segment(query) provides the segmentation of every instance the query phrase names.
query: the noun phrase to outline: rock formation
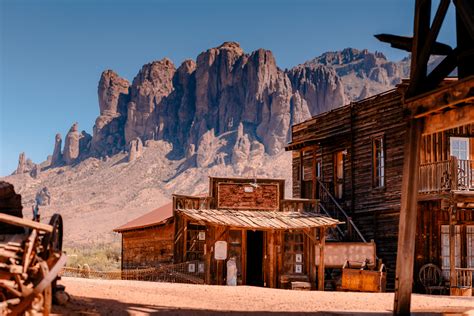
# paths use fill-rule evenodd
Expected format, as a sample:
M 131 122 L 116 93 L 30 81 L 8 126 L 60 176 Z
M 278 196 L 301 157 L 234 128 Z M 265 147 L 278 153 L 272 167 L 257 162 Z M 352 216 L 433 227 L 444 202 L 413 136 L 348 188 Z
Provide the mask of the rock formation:
M 163 101 L 173 90 L 173 77 L 176 71 L 174 64 L 167 58 L 144 65 L 133 81 L 130 91 L 130 101 L 128 105 L 127 118 L 125 129 L 125 142 L 128 143 L 134 138 L 139 137 L 145 139 L 158 139 L 158 134 L 163 131 L 163 122 L 157 119 L 157 115 L 165 106 Z
M 341 51 L 333 52 L 328 52 L 305 63 L 304 66 L 324 66 L 331 67 L 341 79 L 344 86 L 346 95 L 350 101 L 355 101 L 360 100 L 361 96 L 366 97 L 392 89 L 396 84 L 400 83 L 403 78 L 407 78 L 409 74 L 409 60 L 405 59 L 397 63 L 388 61 L 384 54 L 379 52 L 372 53 L 365 49 L 359 50 L 352 48 L 348 48 Z
M 23 152 L 19 154 L 18 165 L 15 173 L 17 174 L 21 174 L 25 172 L 26 168 L 26 157 L 24 152 Z
M 107 70 L 102 73 L 98 87 L 98 96 L 100 112 L 100 116 L 96 120 L 93 131 L 91 143 L 91 152 L 96 155 L 100 156 L 107 155 L 112 155 L 120 151 L 123 147 L 125 143 L 124 127 L 127 115 L 127 104 L 129 101 L 129 82 L 119 76 L 111 70 Z
M 241 123 L 238 128 L 237 133 L 237 139 L 235 144 L 233 148 L 232 157 L 232 163 L 235 169 L 241 171 L 248 162 L 250 153 L 251 145 L 248 135 L 244 133 L 243 124 Z
M 84 132 L 80 135 L 72 128 L 66 137 L 62 158 L 60 153 L 61 139 L 57 136 L 51 165 L 68 164 L 92 156 L 100 157 L 111 156 L 126 150 L 133 156 L 138 145 L 137 138 L 143 143 L 155 140 L 163 140 L 173 145 L 172 159 L 196 157 L 196 166 L 208 166 L 217 163 L 215 155 L 219 154 L 219 164 L 230 163 L 245 165 L 244 159 L 250 159 L 251 144 L 271 155 L 280 152 L 289 140 L 291 126 L 306 120 L 312 116 L 391 88 L 408 74 L 409 59 L 396 63 L 388 61 L 382 53 L 371 53 L 366 50 L 348 49 L 338 52 L 329 52 L 305 63 L 284 71 L 279 68 L 271 51 L 260 49 L 248 54 L 236 42 L 225 42 L 198 55 L 196 61 L 186 60 L 178 68 L 167 58 L 143 65 L 131 84 L 111 70 L 107 70 L 102 73 L 98 86 L 98 97 L 100 113 L 96 120 L 92 138 Z M 234 132 L 235 137 L 227 137 Z
M 41 170 L 41 166 L 37 165 L 39 164 L 34 164 L 34 165 L 31 171 L 30 172 L 30 176 L 35 179 L 39 177 Z
M 52 166 L 56 166 L 61 164 L 63 160 L 61 151 L 62 147 L 62 141 L 61 134 L 57 133 L 55 137 L 55 143 L 53 152 L 51 160 L 51 164 Z
M 135 160 L 140 157 L 143 151 L 143 144 L 140 138 L 136 138 L 136 139 L 130 141 L 129 146 L 129 148 L 128 161 L 131 162 Z
M 33 169 L 34 165 L 35 164 L 31 161 L 32 160 L 27 158 L 24 152 L 23 152 L 19 154 L 19 156 L 18 163 L 16 171 L 15 170 L 14 174 L 19 174 L 28 173 Z
M 288 75 L 290 78 L 294 91 L 298 91 L 301 97 L 301 99 L 307 102 L 311 116 L 339 107 L 348 103 L 342 81 L 337 75 L 334 69 L 321 65 L 314 65 L 300 65 L 288 71 Z M 300 113 L 304 111 L 304 109 L 300 109 Z
M 63 158 L 66 164 L 70 164 L 74 163 L 79 156 L 80 152 L 80 135 L 78 131 L 78 124 L 74 123 L 70 129 L 66 136 L 64 148 L 63 153 Z
M 51 201 L 51 193 L 50 193 L 48 188 L 46 187 L 44 187 L 38 191 L 35 197 L 35 201 L 38 206 L 46 206 L 50 205 Z

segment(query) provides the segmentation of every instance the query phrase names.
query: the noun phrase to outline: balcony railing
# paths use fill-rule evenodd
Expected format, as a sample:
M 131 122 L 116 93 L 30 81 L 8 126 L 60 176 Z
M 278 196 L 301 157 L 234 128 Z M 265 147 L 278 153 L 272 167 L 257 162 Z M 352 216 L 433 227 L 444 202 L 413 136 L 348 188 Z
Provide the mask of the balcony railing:
M 448 192 L 452 190 L 474 190 L 474 160 L 460 160 L 455 157 L 451 157 L 449 160 L 431 163 L 420 164 L 419 185 L 419 193 L 423 194 L 427 194 Z
M 315 199 L 283 199 L 285 200 L 281 200 L 281 211 L 288 212 L 314 212 L 319 213 L 319 200 Z

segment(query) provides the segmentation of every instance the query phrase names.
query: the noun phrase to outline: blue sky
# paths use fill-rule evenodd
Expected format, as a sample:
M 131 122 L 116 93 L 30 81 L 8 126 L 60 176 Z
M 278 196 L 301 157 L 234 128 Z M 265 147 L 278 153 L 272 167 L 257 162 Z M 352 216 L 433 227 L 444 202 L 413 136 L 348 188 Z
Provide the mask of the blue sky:
M 400 60 L 406 54 L 377 41 L 372 35 L 379 33 L 412 35 L 414 0 L 335 0 L 209 1 L 164 1 L 138 0 L 131 1 L 68 0 L 44 1 L 0 0 L 0 175 L 7 175 L 16 168 L 19 153 L 23 151 L 35 162 L 41 162 L 53 151 L 54 135 L 59 132 L 64 136 L 73 122 L 78 121 L 80 129 L 91 133 L 95 119 L 99 113 L 97 97 L 97 84 L 103 70 L 112 69 L 131 81 L 143 64 L 168 56 L 177 66 L 186 58 L 195 58 L 202 51 L 226 41 L 238 41 L 247 53 L 261 47 L 272 50 L 280 67 L 289 68 L 328 51 L 338 50 L 348 47 L 381 51 L 393 60 Z M 439 39 L 454 45 L 452 7 Z

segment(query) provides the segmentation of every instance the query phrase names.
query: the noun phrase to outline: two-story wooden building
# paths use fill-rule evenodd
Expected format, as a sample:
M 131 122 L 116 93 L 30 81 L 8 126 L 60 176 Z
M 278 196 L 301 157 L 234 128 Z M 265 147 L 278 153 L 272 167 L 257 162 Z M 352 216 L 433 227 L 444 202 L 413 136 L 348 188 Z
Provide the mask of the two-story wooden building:
M 320 208 L 331 216 L 348 223 L 337 232 L 341 240 L 374 240 L 377 246 L 377 254 L 388 267 L 388 287 L 394 289 L 394 284 L 401 196 L 401 190 L 408 117 L 404 99 L 406 84 L 401 84 L 396 89 L 316 116 L 292 127 L 292 140 L 286 149 L 293 151 L 293 193 L 294 197 L 320 199 Z M 474 214 L 471 202 L 474 185 L 473 161 L 474 157 L 474 129 L 473 110 L 474 80 L 470 78 L 463 80 L 447 80 L 442 84 L 436 97 L 446 102 L 451 111 L 439 111 L 430 113 L 425 120 L 420 155 L 421 160 L 419 185 L 415 277 L 414 282 L 418 282 L 418 271 L 425 263 L 432 263 L 440 267 L 448 281 L 450 268 L 449 223 L 456 226 L 456 238 L 455 253 L 456 267 L 474 268 Z M 430 102 L 425 99 L 420 99 L 421 104 Z

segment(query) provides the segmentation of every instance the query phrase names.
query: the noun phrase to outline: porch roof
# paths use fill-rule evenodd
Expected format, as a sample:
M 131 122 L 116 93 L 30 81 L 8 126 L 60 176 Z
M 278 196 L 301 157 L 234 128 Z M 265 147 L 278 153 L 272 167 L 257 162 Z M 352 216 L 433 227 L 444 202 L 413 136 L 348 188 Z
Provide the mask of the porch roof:
M 238 210 L 216 209 L 177 209 L 176 211 L 191 220 L 204 224 L 208 223 L 213 225 L 228 226 L 244 229 L 259 230 L 276 230 L 299 229 L 303 229 L 321 227 L 332 227 L 343 223 L 336 219 L 316 213 L 308 212 L 289 212 L 267 211 Z

